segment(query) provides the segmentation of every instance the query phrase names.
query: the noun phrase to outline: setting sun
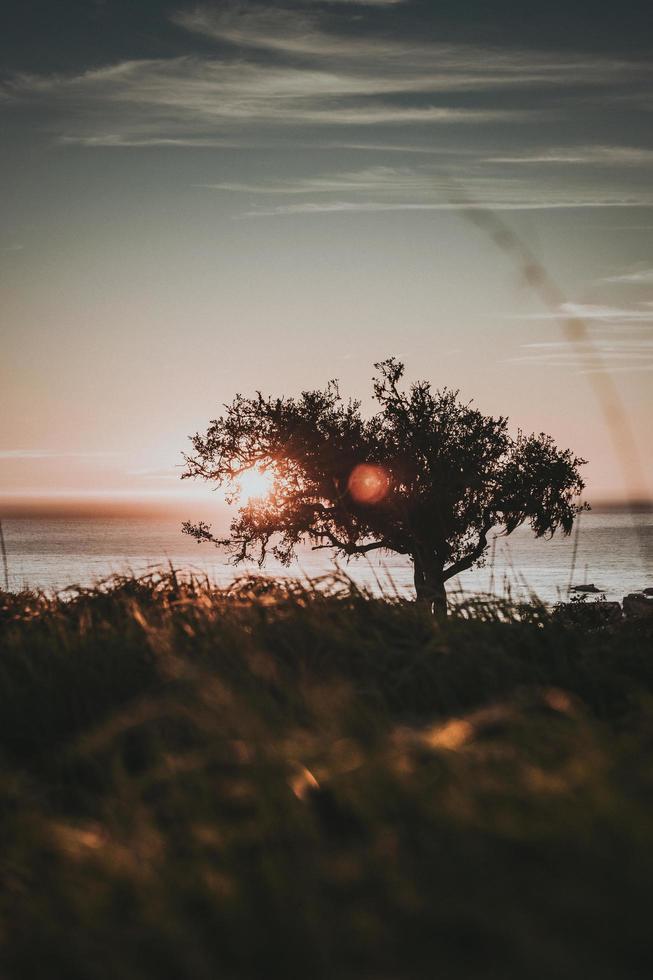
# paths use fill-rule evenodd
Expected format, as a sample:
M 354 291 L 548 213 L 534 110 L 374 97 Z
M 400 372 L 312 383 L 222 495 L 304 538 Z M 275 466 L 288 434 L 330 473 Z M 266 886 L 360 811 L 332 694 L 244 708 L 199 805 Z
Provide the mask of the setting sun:
M 237 481 L 239 489 L 240 499 L 242 503 L 247 504 L 253 499 L 264 498 L 269 494 L 272 488 L 274 477 L 273 472 L 264 470 L 259 467 L 255 466 L 246 470 L 239 476 Z

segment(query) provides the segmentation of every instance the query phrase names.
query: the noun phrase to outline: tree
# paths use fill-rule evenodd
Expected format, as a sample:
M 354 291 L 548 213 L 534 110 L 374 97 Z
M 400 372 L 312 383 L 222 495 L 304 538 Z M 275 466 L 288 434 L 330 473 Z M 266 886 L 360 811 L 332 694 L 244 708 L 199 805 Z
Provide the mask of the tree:
M 527 521 L 537 537 L 550 536 L 559 528 L 569 535 L 576 515 L 587 506 L 576 501 L 584 486 L 578 470 L 585 461 L 557 447 L 547 434 L 510 436 L 507 418 L 486 416 L 460 399 L 456 390 L 433 391 L 426 380 L 402 391 L 403 364 L 392 358 L 378 364 L 372 388 L 380 411 L 364 419 L 359 401 L 344 401 L 334 380 L 324 390 L 306 391 L 299 398 L 236 397 L 220 418 L 212 421 L 204 435 L 195 434 L 183 478 L 197 477 L 227 488 L 227 501 L 241 503 L 227 539 L 214 538 L 209 524 L 185 522 L 184 530 L 199 540 L 227 547 L 235 564 L 250 558 L 263 563 L 268 552 L 287 565 L 301 541 L 310 541 L 315 549 L 328 548 L 349 558 L 384 550 L 405 555 L 413 562 L 416 596 L 437 614 L 446 614 L 446 581 L 483 561 L 491 530 L 508 535 Z M 271 484 L 268 494 L 243 501 L 239 480 L 255 471 L 269 476 Z

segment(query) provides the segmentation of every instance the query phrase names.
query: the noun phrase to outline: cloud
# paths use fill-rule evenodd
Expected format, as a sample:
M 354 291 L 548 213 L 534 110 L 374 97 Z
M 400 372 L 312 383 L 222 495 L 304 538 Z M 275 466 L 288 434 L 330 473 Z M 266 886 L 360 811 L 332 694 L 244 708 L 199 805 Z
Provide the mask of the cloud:
M 8 254 L 15 253 L 19 252 L 24 250 L 24 245 L 18 243 L 14 243 L 9 245 L 0 247 L 0 253 Z
M 514 314 L 507 314 L 507 319 L 560 321 L 562 319 L 581 319 L 585 321 L 593 321 L 610 324 L 622 324 L 653 323 L 653 306 L 647 303 L 643 303 L 633 307 L 616 307 L 598 304 L 587 304 L 569 302 L 561 304 L 557 312 L 546 312 L 520 315 Z
M 582 319 L 587 326 L 587 332 L 583 338 L 572 343 L 567 340 L 547 340 L 521 344 L 522 354 L 506 359 L 506 363 L 529 364 L 541 367 L 573 370 L 577 373 L 650 372 L 653 368 L 653 303 L 642 303 L 632 307 L 616 307 L 594 304 L 564 303 L 558 312 L 526 315 L 522 317 L 510 316 L 511 319 L 554 321 Z
M 344 9 L 357 4 L 342 1 L 290 9 L 253 3 L 223 3 L 178 11 L 171 19 L 188 34 L 202 37 L 202 55 L 182 55 L 166 58 L 129 60 L 71 76 L 18 74 L 5 84 L 5 97 L 46 107 L 50 126 L 63 124 L 60 141 L 88 146 L 230 146 L 232 141 L 279 137 L 281 127 L 296 133 L 302 127 L 432 126 L 532 122 L 565 110 L 559 102 L 548 108 L 540 102 L 524 103 L 524 94 L 544 87 L 643 84 L 650 79 L 650 68 L 634 61 L 442 43 L 423 37 L 407 38 L 375 26 L 380 12 L 359 21 Z M 519 97 L 515 104 L 488 105 L 489 91 L 511 89 Z M 378 1 L 359 5 L 390 8 L 402 5 Z M 214 42 L 215 54 L 205 51 Z
M 289 178 L 266 178 L 256 181 L 229 180 L 200 186 L 221 192 L 252 196 L 289 198 L 289 202 L 272 206 L 259 206 L 248 211 L 248 216 L 265 216 L 342 211 L 416 210 L 471 210 L 489 207 L 507 210 L 521 210 L 605 207 L 640 207 L 653 206 L 653 195 L 640 194 L 618 197 L 610 186 L 599 188 L 589 186 L 566 194 L 560 187 L 541 181 L 536 185 L 515 176 L 496 175 L 489 177 L 470 170 L 465 180 L 463 195 L 460 188 L 455 167 L 442 167 L 441 161 L 438 165 L 402 166 L 376 165 L 357 170 Z M 308 199 L 301 202 L 292 201 L 299 195 Z
M 99 145 L 138 145 L 141 141 L 198 139 L 205 142 L 238 129 L 242 139 L 244 125 L 270 128 L 288 126 L 365 126 L 379 124 L 479 124 L 498 121 L 520 121 L 528 116 L 523 110 L 447 106 L 394 100 L 400 94 L 423 92 L 428 86 L 424 78 L 390 78 L 379 75 L 297 67 L 203 59 L 184 56 L 165 60 L 132 61 L 71 77 L 48 77 L 22 76 L 13 80 L 12 90 L 16 98 L 48 99 L 53 109 L 74 118 L 79 132 L 67 132 L 63 139 Z M 100 105 L 103 130 L 88 130 L 87 126 L 95 126 Z M 107 123 L 115 120 L 116 125 L 109 129 Z
M 175 471 L 168 468 L 138 468 L 125 471 L 128 476 L 136 476 L 148 479 L 170 481 L 172 480 L 179 481 L 180 477 L 180 467 Z
M 396 6 L 407 3 L 409 0 L 307 0 L 307 2 L 319 4 L 327 7 L 331 5 L 346 4 L 353 6 L 386 7 Z
M 127 148 L 160 147 L 241 149 L 246 148 L 254 149 L 263 146 L 330 151 L 351 150 L 366 153 L 389 153 L 412 154 L 440 157 L 456 156 L 461 157 L 473 155 L 473 151 L 462 147 L 445 146 L 440 143 L 431 146 L 400 142 L 394 143 L 384 143 L 338 140 L 323 140 L 313 139 L 309 141 L 288 137 L 276 140 L 270 135 L 264 139 L 255 137 L 249 140 L 244 138 L 232 139 L 217 137 L 188 136 L 172 137 L 155 136 L 147 137 L 130 136 L 117 133 L 101 133 L 90 136 L 65 134 L 58 137 L 57 142 L 62 145 L 79 145 L 98 148 L 123 147 Z M 204 185 L 217 188 L 221 185 Z
M 117 452 L 93 451 L 62 451 L 43 449 L 32 449 L 18 448 L 16 449 L 0 449 L 0 459 L 15 459 L 26 460 L 49 459 L 72 458 L 110 458 L 122 455 Z
M 653 268 L 640 266 L 628 271 L 618 274 L 606 277 L 599 281 L 607 283 L 644 285 L 653 283 Z
M 348 142 L 343 140 L 333 141 L 313 141 L 309 144 L 298 144 L 312 149 L 355 150 L 364 152 L 399 153 L 445 157 L 450 156 L 462 157 L 475 155 L 475 151 L 466 147 L 458 146 L 444 145 L 440 142 L 430 145 L 426 143 L 422 144 L 400 142 L 390 143 L 377 143 L 360 141 Z
M 541 200 L 507 201 L 497 200 L 475 201 L 438 201 L 401 202 L 394 203 L 379 201 L 366 202 L 354 201 L 308 202 L 253 209 L 243 213 L 242 217 L 253 218 L 282 216 L 287 215 L 311 215 L 337 213 L 368 213 L 394 211 L 472 211 L 483 210 L 506 211 L 531 211 L 638 206 L 642 204 L 625 205 L 622 201 L 576 200 Z M 556 315 L 532 315 L 531 319 L 559 319 Z
M 404 38 L 387 32 L 375 34 L 369 21 L 362 21 L 357 33 L 353 21 L 324 17 L 325 10 L 305 10 L 252 3 L 225 3 L 218 5 L 202 5 L 173 14 L 173 21 L 186 30 L 212 40 L 245 48 L 281 52 L 287 55 L 326 59 L 364 74 L 381 70 L 385 77 L 412 78 L 412 90 L 480 89 L 515 85 L 522 87 L 534 84 L 603 84 L 607 78 L 631 80 L 649 72 L 650 66 L 635 61 L 513 50 L 508 53 L 497 47 L 480 48 L 476 45 L 442 43 L 422 38 Z
M 522 355 L 506 359 L 506 363 L 527 364 L 556 369 L 570 369 L 578 373 L 621 372 L 653 371 L 653 337 L 628 337 L 612 336 L 594 336 L 590 339 L 571 344 L 566 341 L 556 341 L 538 342 L 521 345 Z
M 80 145 L 88 147 L 123 147 L 127 148 L 166 147 L 222 148 L 241 149 L 244 145 L 242 141 L 217 138 L 189 137 L 130 137 L 115 133 L 106 133 L 91 136 L 73 135 L 63 135 L 58 138 L 57 142 L 63 145 Z
M 623 146 L 582 146 L 554 149 L 540 152 L 486 157 L 485 163 L 518 164 L 606 165 L 610 166 L 621 165 L 632 166 L 653 164 L 653 149 Z
M 351 171 L 300 178 L 267 179 L 258 183 L 230 181 L 225 181 L 214 184 L 202 185 L 208 188 L 227 192 L 269 195 L 299 195 L 354 192 L 372 194 L 410 195 L 432 193 L 437 189 L 441 191 L 447 187 L 441 176 L 431 171 L 405 167 L 401 168 L 384 165 L 376 165 L 357 171 Z
M 186 49 L 200 41 L 199 53 L 123 61 L 73 75 L 16 75 L 4 86 L 8 97 L 36 110 L 59 145 L 101 149 L 120 148 L 237 149 L 254 147 L 332 149 L 428 155 L 464 182 L 468 201 L 457 201 L 443 173 L 381 167 L 290 180 L 269 178 L 216 179 L 212 189 L 243 195 L 288 197 L 273 206 L 247 207 L 247 217 L 348 212 L 458 210 L 480 207 L 520 210 L 651 206 L 653 193 L 623 175 L 572 186 L 568 174 L 553 165 L 584 164 L 630 168 L 653 162 L 653 150 L 629 146 L 589 145 L 510 152 L 510 147 L 545 138 L 534 124 L 567 126 L 580 111 L 587 113 L 587 91 L 645 90 L 652 73 L 648 64 L 609 57 L 449 43 L 424 35 L 410 37 L 392 27 L 398 2 L 338 0 L 282 6 L 227 1 L 181 10 L 172 15 Z M 527 165 L 552 166 L 546 180 L 533 180 Z M 508 179 L 506 166 L 518 166 Z

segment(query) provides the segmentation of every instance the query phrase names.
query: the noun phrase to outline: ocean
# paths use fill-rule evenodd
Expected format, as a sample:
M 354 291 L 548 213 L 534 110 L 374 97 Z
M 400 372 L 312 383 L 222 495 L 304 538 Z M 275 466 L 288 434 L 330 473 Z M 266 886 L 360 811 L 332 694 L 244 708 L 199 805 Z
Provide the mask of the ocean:
M 246 572 L 261 572 L 256 564 L 232 567 L 221 552 L 210 545 L 199 545 L 181 532 L 179 521 L 169 518 L 8 518 L 3 519 L 9 586 L 13 591 L 28 588 L 57 592 L 75 586 L 89 586 L 113 574 L 131 571 L 140 574 L 169 563 L 179 570 L 193 570 L 206 574 L 217 584 L 223 585 Z M 528 528 L 520 528 L 509 537 L 497 537 L 492 544 L 486 566 L 466 572 L 447 586 L 467 594 L 490 593 L 504 594 L 509 587 L 513 595 L 522 597 L 534 593 L 547 603 L 566 598 L 569 585 L 592 582 L 610 599 L 621 599 L 624 594 L 653 585 L 653 513 L 596 511 L 582 515 L 577 530 L 568 538 L 556 534 L 551 540 L 536 540 Z M 340 562 L 340 567 L 358 583 L 376 592 L 382 591 L 412 594 L 412 568 L 407 560 L 394 554 L 381 557 Z M 333 570 L 335 566 L 328 552 L 304 549 L 289 569 L 269 560 L 262 573 L 314 579 Z M 4 571 L 0 569 L 0 584 L 4 585 Z

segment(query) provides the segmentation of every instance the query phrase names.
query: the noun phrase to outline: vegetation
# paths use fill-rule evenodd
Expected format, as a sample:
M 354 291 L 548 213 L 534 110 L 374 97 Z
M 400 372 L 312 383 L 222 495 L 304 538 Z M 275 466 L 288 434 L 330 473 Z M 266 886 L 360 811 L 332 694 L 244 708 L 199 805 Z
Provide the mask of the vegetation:
M 248 978 L 457 978 L 630 980 L 650 976 L 650 884 L 653 874 L 653 710 L 653 660 L 646 626 L 575 627 L 535 606 L 519 608 L 503 603 L 462 604 L 440 625 L 421 604 L 372 598 L 337 579 L 311 591 L 262 579 L 239 581 L 228 593 L 172 574 L 142 580 L 120 579 L 66 600 L 0 593 L 0 877 L 0 973 L 8 980 L 156 980 Z
M 194 454 L 187 457 L 186 477 L 197 477 L 227 487 L 231 500 L 239 500 L 241 476 L 256 469 L 274 476 L 269 494 L 247 498 L 232 524 L 230 539 L 216 539 L 207 523 L 185 524 L 185 530 L 197 538 L 230 548 L 235 562 L 257 557 L 262 565 L 268 548 L 284 563 L 290 562 L 300 541 L 309 539 L 316 548 L 328 548 L 346 556 L 359 556 L 380 549 L 408 556 L 413 564 L 417 598 L 439 613 L 447 614 L 445 582 L 483 560 L 491 531 L 508 534 L 527 521 L 537 537 L 551 535 L 559 528 L 568 535 L 576 515 L 584 507 L 576 501 L 584 486 L 578 472 L 583 460 L 557 448 L 548 435 L 509 436 L 507 418 L 485 416 L 449 390 L 432 392 L 428 382 L 415 383 L 406 394 L 399 388 L 404 366 L 392 358 L 378 365 L 373 393 L 381 409 L 369 419 L 362 418 L 359 402 L 343 402 L 335 381 L 323 391 L 304 392 L 299 399 L 237 396 L 222 417 L 211 422 L 206 434 L 192 437 Z

